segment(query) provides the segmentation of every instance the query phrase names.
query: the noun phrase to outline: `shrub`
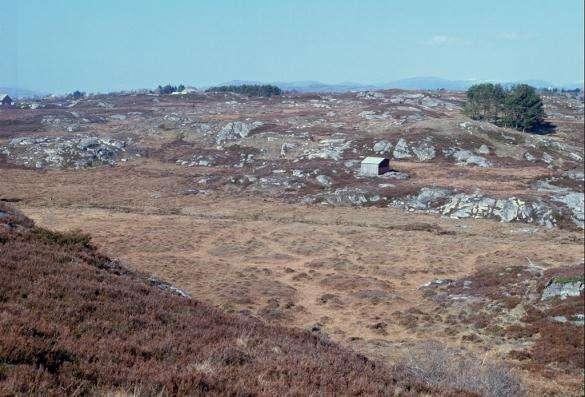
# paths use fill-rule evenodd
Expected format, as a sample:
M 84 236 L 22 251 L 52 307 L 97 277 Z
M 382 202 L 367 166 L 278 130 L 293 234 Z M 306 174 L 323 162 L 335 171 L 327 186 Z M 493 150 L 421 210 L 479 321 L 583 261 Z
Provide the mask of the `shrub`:
M 73 230 L 65 232 L 55 232 L 42 228 L 35 228 L 33 232 L 39 240 L 48 243 L 52 243 L 63 246 L 69 246 L 90 247 L 91 237 L 87 234 L 79 230 Z
M 492 362 L 467 354 L 463 355 L 456 351 L 438 342 L 431 341 L 413 347 L 406 353 L 403 365 L 411 371 L 415 378 L 425 381 L 429 386 L 452 389 L 476 393 L 483 396 L 520 396 L 524 395 L 522 384 L 518 376 L 503 363 Z

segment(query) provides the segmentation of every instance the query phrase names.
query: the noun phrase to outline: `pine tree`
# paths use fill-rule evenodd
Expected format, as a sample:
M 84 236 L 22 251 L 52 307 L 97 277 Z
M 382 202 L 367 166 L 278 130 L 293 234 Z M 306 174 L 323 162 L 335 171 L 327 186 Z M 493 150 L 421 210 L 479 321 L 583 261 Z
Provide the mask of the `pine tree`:
M 467 102 L 464 111 L 471 118 L 479 120 L 485 120 L 496 123 L 498 123 L 505 97 L 505 90 L 498 84 L 485 83 L 472 86 L 467 92 Z
M 534 88 L 525 84 L 520 84 L 512 88 L 507 94 L 504 103 L 505 114 L 504 121 L 504 125 L 525 131 L 532 130 L 541 125 L 544 119 L 544 110 L 542 101 Z

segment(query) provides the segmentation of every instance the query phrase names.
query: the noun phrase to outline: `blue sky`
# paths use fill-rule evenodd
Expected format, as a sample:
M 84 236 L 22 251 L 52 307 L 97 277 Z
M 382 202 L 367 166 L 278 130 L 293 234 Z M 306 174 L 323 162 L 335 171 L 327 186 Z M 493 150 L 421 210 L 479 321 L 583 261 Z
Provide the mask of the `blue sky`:
M 65 92 L 73 90 L 102 91 L 151 87 L 167 82 L 201 86 L 238 79 L 268 81 L 317 80 L 330 83 L 348 81 L 365 83 L 384 82 L 415 76 L 435 76 L 450 79 L 491 79 L 505 81 L 538 79 L 561 83 L 583 82 L 584 56 L 583 0 L 445 0 L 347 1 L 341 0 L 273 1 L 73 0 L 0 0 L 0 86 L 14 86 L 51 92 Z

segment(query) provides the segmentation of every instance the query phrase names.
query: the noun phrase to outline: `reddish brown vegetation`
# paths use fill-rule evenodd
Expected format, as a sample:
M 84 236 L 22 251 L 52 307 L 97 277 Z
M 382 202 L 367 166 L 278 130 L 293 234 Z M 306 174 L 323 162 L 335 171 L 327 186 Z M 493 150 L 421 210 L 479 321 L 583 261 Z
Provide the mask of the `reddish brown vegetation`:
M 563 299 L 553 298 L 549 304 L 540 306 L 527 306 L 526 315 L 521 319 L 525 324 L 516 331 L 521 333 L 520 338 L 524 335 L 538 335 L 536 342 L 529 351 L 525 353 L 525 358 L 529 358 L 541 367 L 552 364 L 566 371 L 582 370 L 585 366 L 585 327 L 565 322 L 550 321 L 554 316 L 564 316 L 569 319 L 574 315 L 584 313 L 585 305 L 582 293 L 581 296 Z M 583 264 L 568 266 L 547 270 L 538 285 L 538 292 L 542 291 L 547 281 L 555 277 L 583 277 Z
M 584 313 L 584 303 L 583 296 L 541 300 L 542 292 L 549 281 L 554 278 L 576 278 L 583 277 L 583 264 L 558 267 L 542 272 L 530 266 L 512 266 L 504 268 L 482 267 L 470 276 L 459 280 L 452 280 L 437 286 L 432 286 L 425 291 L 425 295 L 444 305 L 451 305 L 453 296 L 469 297 L 469 313 L 460 312 L 458 318 L 463 323 L 472 325 L 479 332 L 495 335 L 514 340 L 532 339 L 531 347 L 525 350 L 513 350 L 508 357 L 521 361 L 524 367 L 540 372 L 556 370 L 567 373 L 579 373 L 585 367 L 585 335 L 583 327 L 569 321 L 576 315 Z M 504 320 L 506 314 L 518 307 L 524 310 L 524 314 L 517 322 L 510 323 Z M 556 320 L 556 316 L 564 316 L 564 322 Z M 411 323 L 420 321 L 419 315 Z
M 147 395 L 157 393 L 170 394 L 275 395 L 343 394 L 368 395 L 416 394 L 438 392 L 415 381 L 406 374 L 393 371 L 315 335 L 267 325 L 252 319 L 226 315 L 204 304 L 163 291 L 149 284 L 143 276 L 114 265 L 92 248 L 86 236 L 77 233 L 59 234 L 36 228 L 23 216 L 11 212 L 0 220 L 0 386 L 0 394 L 80 394 L 109 391 L 129 391 Z M 2 213 L 7 214 L 7 206 L 2 206 Z

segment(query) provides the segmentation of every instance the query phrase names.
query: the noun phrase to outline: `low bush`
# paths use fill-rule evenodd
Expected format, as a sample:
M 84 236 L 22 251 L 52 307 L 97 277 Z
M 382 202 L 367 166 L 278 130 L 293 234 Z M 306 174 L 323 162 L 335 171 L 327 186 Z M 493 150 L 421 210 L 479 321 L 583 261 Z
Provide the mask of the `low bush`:
M 34 233 L 36 238 L 47 243 L 60 245 L 63 246 L 72 246 L 89 247 L 90 245 L 91 237 L 87 234 L 79 230 L 73 230 L 65 232 L 55 232 L 42 228 L 35 228 Z
M 523 387 L 520 379 L 508 366 L 501 362 L 494 362 L 476 357 L 468 353 L 461 353 L 438 342 L 432 341 L 415 346 L 408 351 L 404 359 L 403 365 L 410 370 L 415 378 L 420 379 L 433 387 L 454 389 L 477 394 L 483 396 L 510 396 L 520 396 L 524 395 Z

